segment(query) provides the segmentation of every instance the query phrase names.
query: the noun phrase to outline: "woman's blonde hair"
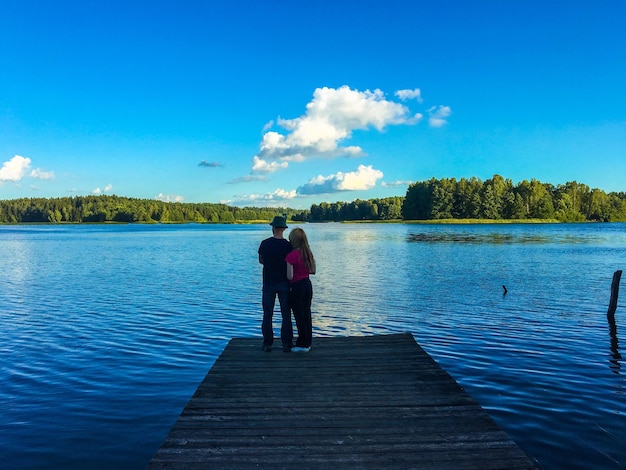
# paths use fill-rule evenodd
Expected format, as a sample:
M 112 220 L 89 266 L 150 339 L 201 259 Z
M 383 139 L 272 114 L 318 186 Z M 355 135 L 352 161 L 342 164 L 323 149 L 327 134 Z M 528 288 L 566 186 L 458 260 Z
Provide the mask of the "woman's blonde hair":
M 293 248 L 300 251 L 306 267 L 310 274 L 315 274 L 316 270 L 316 266 L 315 259 L 309 245 L 307 237 L 303 229 L 298 227 L 291 230 L 288 238 Z

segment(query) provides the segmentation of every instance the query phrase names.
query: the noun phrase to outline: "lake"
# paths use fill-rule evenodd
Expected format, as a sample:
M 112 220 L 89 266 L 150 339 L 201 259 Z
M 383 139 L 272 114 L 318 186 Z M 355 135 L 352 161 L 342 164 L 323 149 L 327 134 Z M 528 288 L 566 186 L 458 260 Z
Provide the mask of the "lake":
M 146 466 L 202 379 L 232 337 L 258 337 L 261 355 L 261 267 L 256 256 L 259 242 L 272 234 L 268 225 L 67 225 L 0 226 L 0 459 L 3 468 L 95 468 L 140 469 Z M 317 275 L 312 277 L 314 337 L 411 332 L 420 345 L 474 397 L 526 453 L 546 469 L 574 468 L 616 469 L 626 467 L 626 387 L 619 333 L 626 330 L 626 308 L 617 303 L 617 334 L 612 336 L 606 316 L 613 273 L 626 267 L 626 224 L 442 225 L 334 224 L 303 224 L 317 260 Z

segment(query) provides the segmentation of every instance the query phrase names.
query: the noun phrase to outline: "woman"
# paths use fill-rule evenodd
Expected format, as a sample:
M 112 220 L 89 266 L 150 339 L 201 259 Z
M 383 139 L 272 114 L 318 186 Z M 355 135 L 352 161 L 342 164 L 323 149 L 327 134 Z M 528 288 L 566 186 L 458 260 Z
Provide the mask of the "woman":
M 290 283 L 289 303 L 294 315 L 298 332 L 298 337 L 293 352 L 307 352 L 311 349 L 312 337 L 312 320 L 311 316 L 312 286 L 309 276 L 317 271 L 314 257 L 310 249 L 304 229 L 296 228 L 289 233 L 289 240 L 293 249 L 286 257 L 287 267 L 287 277 Z

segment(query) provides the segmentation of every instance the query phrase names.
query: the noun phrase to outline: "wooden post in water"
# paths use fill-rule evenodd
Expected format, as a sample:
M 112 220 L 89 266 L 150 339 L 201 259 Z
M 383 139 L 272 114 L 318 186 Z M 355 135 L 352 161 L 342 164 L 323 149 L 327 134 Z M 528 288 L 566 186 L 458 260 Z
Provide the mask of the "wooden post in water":
M 610 322 L 615 322 L 615 312 L 617 308 L 617 304 L 619 291 L 619 285 L 622 273 L 622 271 L 618 269 L 614 274 L 611 286 L 611 294 L 609 306 L 607 313 L 607 316 Z
M 615 319 L 615 313 L 617 306 L 619 287 L 622 271 L 620 269 L 614 273 L 611 289 L 611 294 L 607 316 L 609 327 L 611 346 L 612 358 L 611 362 L 618 374 L 621 368 L 620 361 L 622 357 L 619 351 L 619 345 L 617 333 L 617 327 Z

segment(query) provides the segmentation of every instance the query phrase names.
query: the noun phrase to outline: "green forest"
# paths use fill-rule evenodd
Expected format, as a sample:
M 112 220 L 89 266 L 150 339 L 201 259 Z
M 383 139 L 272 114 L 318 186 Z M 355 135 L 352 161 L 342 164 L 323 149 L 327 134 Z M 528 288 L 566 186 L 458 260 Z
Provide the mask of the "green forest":
M 505 179 L 499 175 L 495 175 L 484 182 L 476 178 L 464 179 L 431 179 L 427 181 L 414 183 L 409 186 L 402 208 L 402 218 L 419 220 L 480 218 L 493 220 L 506 219 L 522 220 L 527 219 L 543 219 L 565 222 L 592 221 L 626 221 L 626 192 L 618 192 L 606 193 L 575 181 L 556 186 L 533 179 L 529 181 L 525 180 L 516 185 L 509 179 Z
M 590 189 L 587 185 L 574 182 L 556 186 L 533 179 L 529 181 L 524 180 L 516 185 L 509 179 L 496 175 L 484 182 L 477 178 L 460 178 L 432 179 L 410 184 L 404 197 L 396 197 L 363 201 L 324 203 L 311 206 L 307 221 L 392 220 L 398 219 L 407 220 L 475 219 L 494 220 L 544 220 L 566 222 L 599 221 L 626 221 L 626 192 L 606 193 L 599 189 Z
M 475 178 L 456 178 L 432 179 L 410 184 L 404 196 L 342 202 L 313 204 L 310 209 L 235 207 L 223 204 L 166 202 L 156 200 L 138 199 L 109 195 L 56 198 L 24 198 L 0 201 L 0 224 L 27 223 L 210 223 L 244 223 L 270 221 L 275 215 L 286 215 L 289 220 L 307 222 L 349 221 L 437 220 L 446 219 L 527 220 L 534 219 L 565 222 L 599 221 L 603 222 L 626 221 L 626 192 L 605 192 L 574 181 L 556 186 L 533 179 L 515 184 L 497 174 L 485 181 Z
M 155 200 L 129 198 L 112 195 L 100 195 L 98 196 L 81 196 L 61 198 L 24 198 L 9 200 L 0 200 L 0 223 L 8 224 L 21 223 L 103 223 L 107 222 L 130 223 L 223 223 L 250 222 L 270 220 L 276 215 L 286 215 L 293 220 L 304 220 L 307 211 L 298 211 L 287 208 L 242 208 L 229 206 L 224 204 L 167 202 Z

